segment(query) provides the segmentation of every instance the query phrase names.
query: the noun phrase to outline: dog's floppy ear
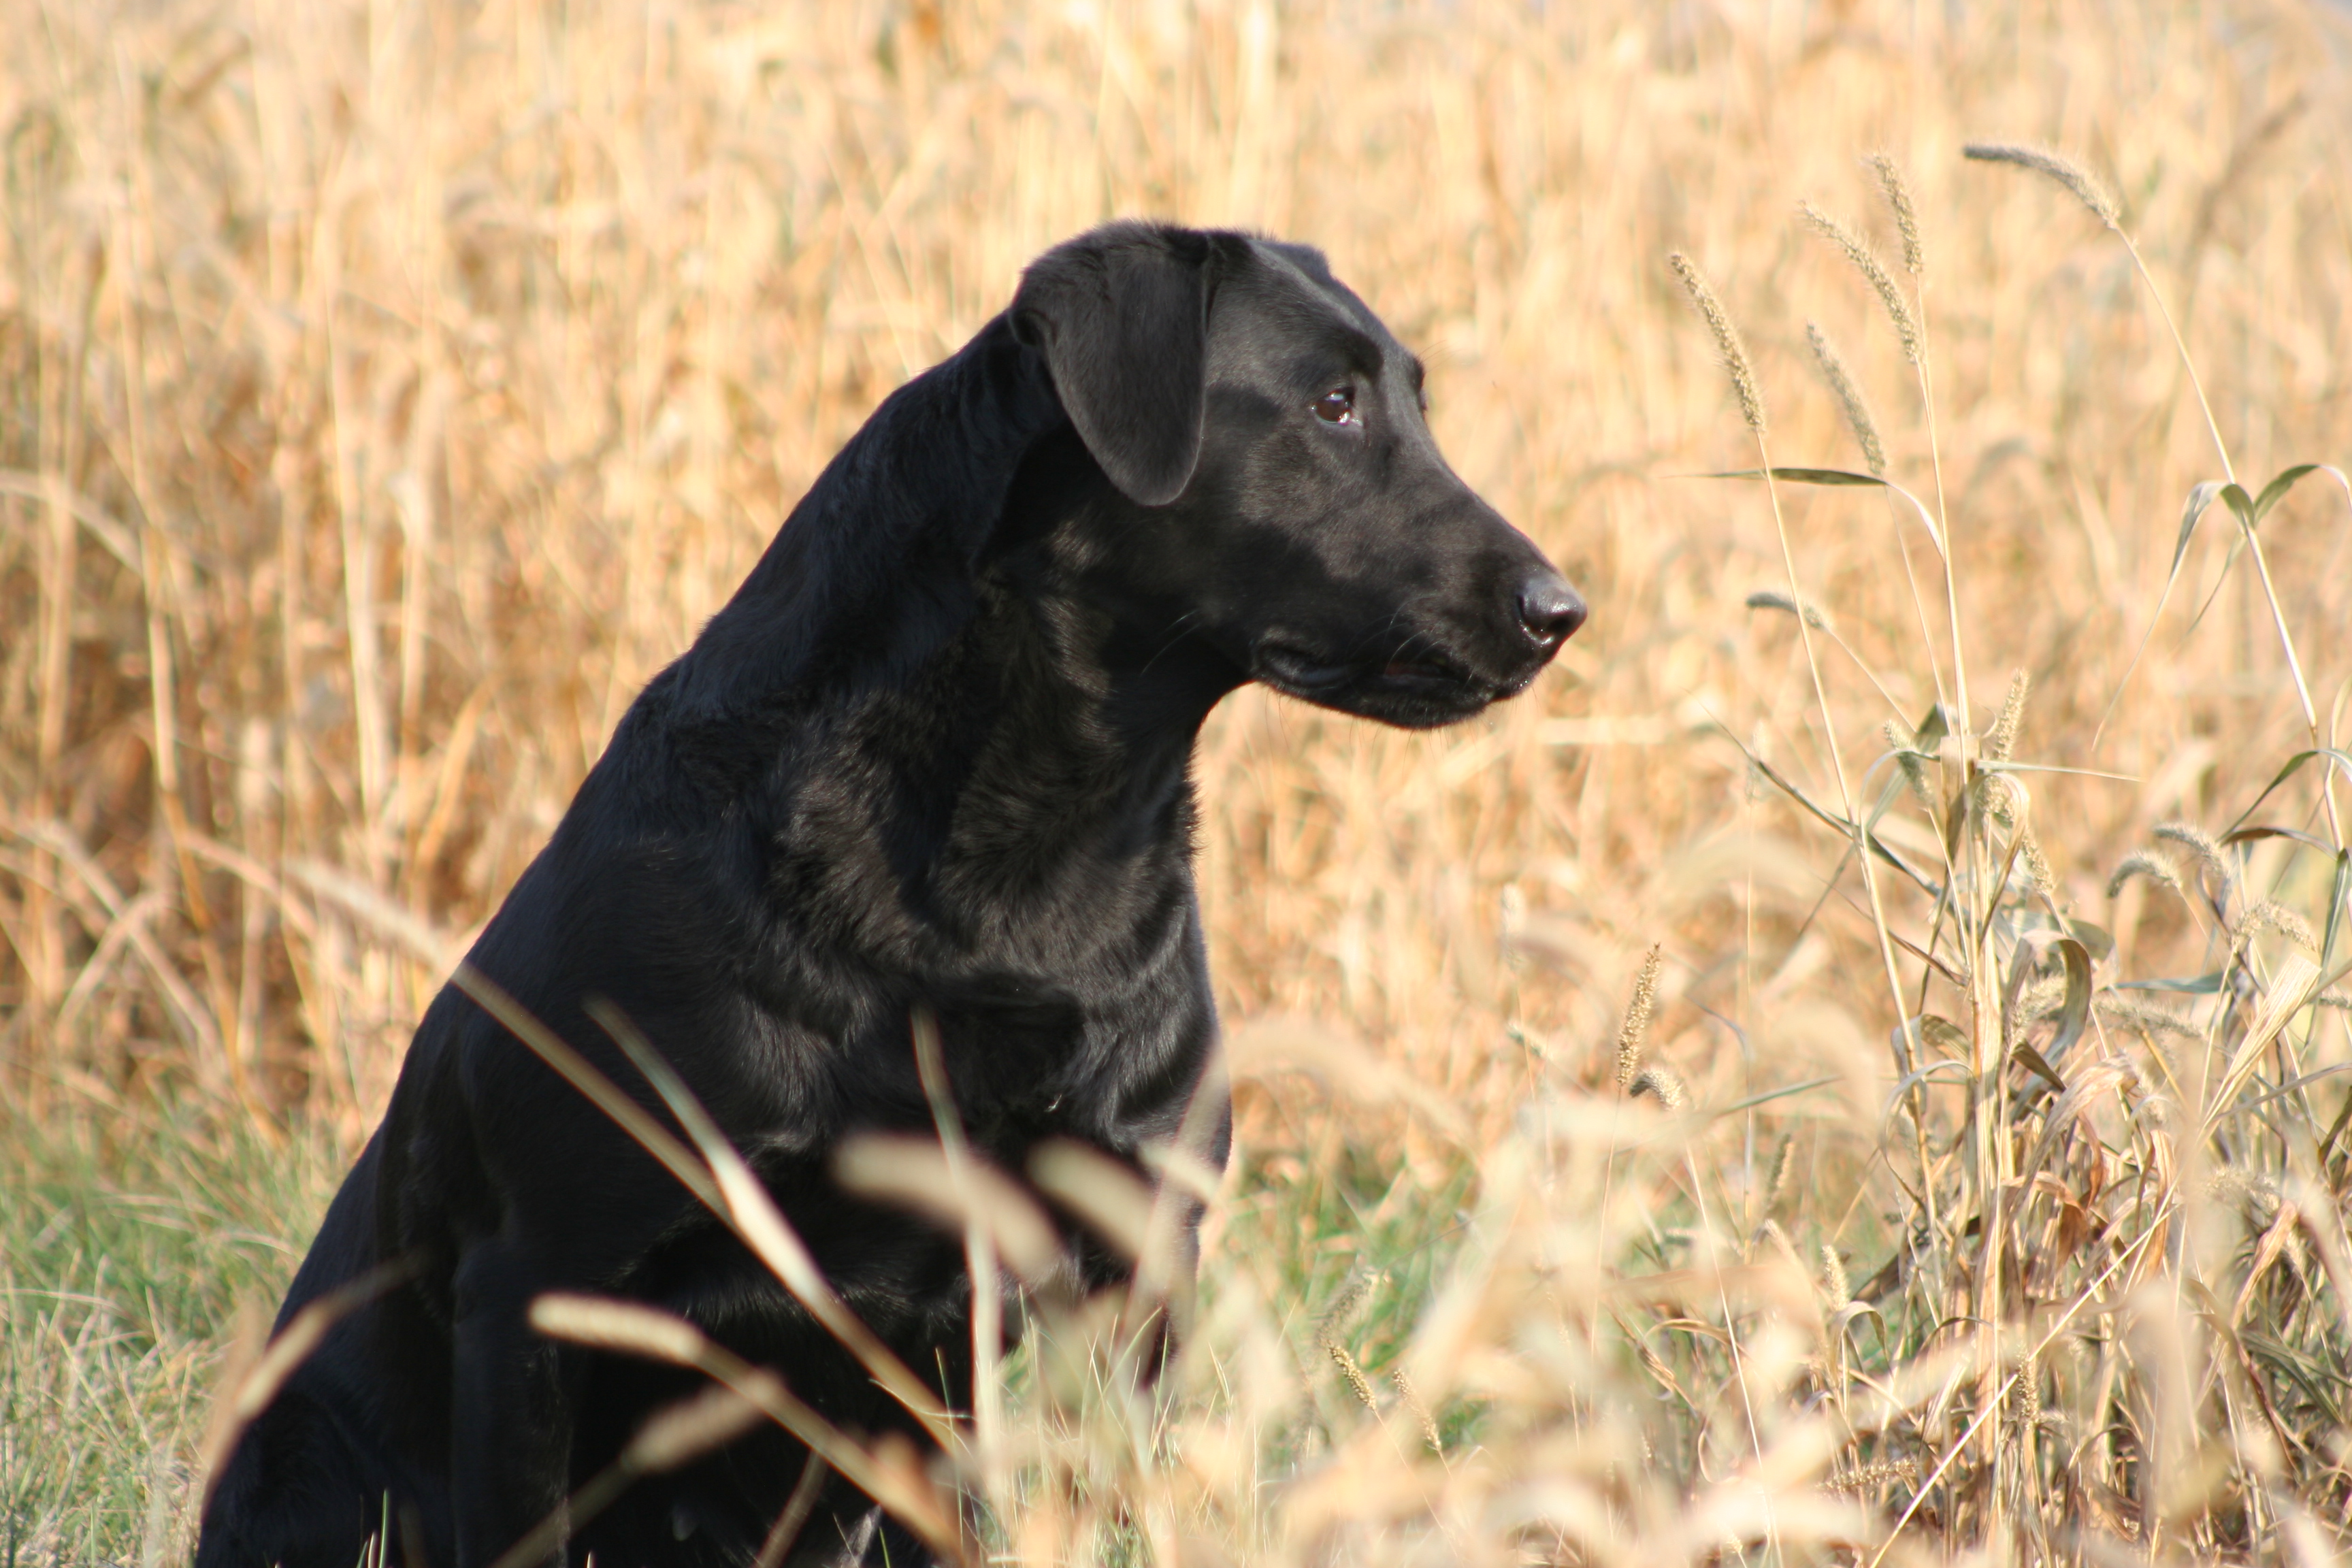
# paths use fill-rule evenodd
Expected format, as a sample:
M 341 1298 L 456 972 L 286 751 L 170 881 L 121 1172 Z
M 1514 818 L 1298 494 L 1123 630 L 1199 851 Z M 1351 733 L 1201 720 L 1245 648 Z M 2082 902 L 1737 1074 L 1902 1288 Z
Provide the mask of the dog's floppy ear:
M 1139 503 L 1158 507 L 1174 500 L 1188 484 L 1199 457 L 1205 413 L 1206 339 L 1215 250 L 1209 236 L 1194 231 L 1129 223 L 1104 226 L 1051 250 L 1028 268 L 1010 313 L 1018 336 L 1044 354 L 1062 405 L 1092 456 L 1120 491 Z

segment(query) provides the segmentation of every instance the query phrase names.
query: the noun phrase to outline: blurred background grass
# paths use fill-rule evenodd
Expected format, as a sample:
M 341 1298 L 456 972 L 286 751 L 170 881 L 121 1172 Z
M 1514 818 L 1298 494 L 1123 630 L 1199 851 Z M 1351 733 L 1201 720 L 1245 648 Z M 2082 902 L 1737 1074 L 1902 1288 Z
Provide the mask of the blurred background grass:
M 1752 770 L 1742 748 L 1833 799 L 1795 623 L 1745 602 L 1785 580 L 1759 489 L 1696 475 L 1753 464 L 1714 353 L 1662 262 L 1679 247 L 1709 269 L 1757 355 L 1780 461 L 1858 462 L 1803 342 L 1818 318 L 1876 398 L 1895 477 L 1929 489 L 1927 433 L 1895 343 L 1842 259 L 1793 220 L 1801 198 L 1887 236 L 1861 153 L 1885 150 L 1906 171 L 1925 230 L 1938 442 L 1979 727 L 2012 669 L 2033 679 L 2020 755 L 2123 777 L 2038 777 L 2032 816 L 2064 906 L 2114 932 L 2102 979 L 2211 967 L 2191 912 L 2107 871 L 2164 818 L 2226 824 L 2306 741 L 2266 605 L 2219 527 L 2200 533 L 2159 616 L 2183 495 L 2216 466 L 2193 396 L 2121 248 L 2055 184 L 1959 159 L 1980 136 L 2061 144 L 2105 175 L 2181 322 L 2243 473 L 2352 454 L 2352 39 L 2338 8 L 2284 3 L 1349 5 L 616 5 L 7 2 L 0 292 L 0 1206 L 6 1359 L 0 1556 L 76 1563 L 180 1550 L 203 1401 L 240 1300 L 268 1301 L 375 1116 L 437 973 L 409 959 L 346 889 L 455 933 L 479 923 L 547 834 L 627 700 L 724 598 L 802 489 L 879 397 L 1000 310 L 1030 255 L 1115 213 L 1251 226 L 1314 243 L 1432 366 L 1433 426 L 1463 476 L 1548 548 L 1594 604 L 1593 620 L 1532 694 L 1465 728 L 1404 736 L 1246 690 L 1214 716 L 1201 749 L 1202 899 L 1241 1081 L 1242 1173 L 1212 1237 L 1304 1352 L 1292 1375 L 1336 1407 L 1312 1324 L 1353 1268 L 1383 1268 L 1382 1344 L 1407 1340 L 1473 1200 L 1472 1166 L 1546 1094 L 1605 1085 L 1641 952 L 1665 945 L 1651 1048 L 1709 1107 L 1821 1077 L 1833 1085 L 1720 1124 L 1708 1180 L 1757 1220 L 1783 1141 L 1803 1198 L 1786 1228 L 1882 1260 L 1907 1210 L 1881 1149 L 1893 1024 L 1874 933 L 1829 836 Z M 1784 497 L 1803 587 L 1885 689 L 1825 651 L 1829 708 L 1850 755 L 1878 755 L 1880 722 L 1927 712 L 1952 631 L 1935 594 L 1919 623 L 1881 501 L 1828 490 Z M 2312 483 L 2281 506 L 2263 540 L 2325 723 L 2352 688 L 2352 591 L 2342 499 Z M 2265 844 L 2246 873 L 2325 920 L 2326 890 Z M 2340 1500 L 2343 1453 L 2313 1430 L 2313 1470 Z M 2305 1036 L 2315 1066 L 2344 1058 L 2340 1019 Z M 2093 734 L 2144 636 L 2148 649 L 2105 732 Z M 2273 814 L 2308 826 L 2310 776 Z

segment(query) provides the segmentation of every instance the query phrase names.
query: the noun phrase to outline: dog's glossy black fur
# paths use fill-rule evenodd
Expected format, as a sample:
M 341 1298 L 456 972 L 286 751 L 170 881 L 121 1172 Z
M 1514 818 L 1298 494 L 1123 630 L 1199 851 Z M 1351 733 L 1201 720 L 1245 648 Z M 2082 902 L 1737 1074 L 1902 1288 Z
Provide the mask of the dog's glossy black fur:
M 1028 269 L 1014 302 L 955 355 L 893 395 L 818 479 L 732 600 L 635 701 L 555 833 L 474 947 L 472 963 L 650 1107 L 656 1100 L 583 1007 L 604 996 L 648 1035 L 760 1172 L 850 1307 L 960 1407 L 969 1393 L 969 1283 L 957 1237 L 848 1197 L 828 1180 L 828 1153 L 852 1131 L 930 1128 L 908 1038 L 911 1009 L 937 1010 L 956 1102 L 981 1150 L 1013 1172 L 1042 1138 L 1076 1137 L 1127 1160 L 1176 1131 L 1216 1032 L 1191 869 L 1190 752 L 1209 709 L 1246 680 L 1394 725 L 1443 725 L 1524 689 L 1582 618 L 1583 606 L 1543 556 L 1449 471 L 1423 423 L 1420 365 L 1311 250 L 1238 236 L 1124 223 L 1066 242 Z M 200 1568 L 352 1568 L 369 1533 L 392 1521 L 391 1560 L 482 1568 L 614 1457 L 646 1414 L 689 1387 L 677 1374 L 538 1338 L 525 1313 L 550 1289 L 621 1294 L 684 1313 L 848 1428 L 908 1430 L 909 1420 L 671 1175 L 454 987 L 422 1019 L 384 1120 L 331 1206 L 279 1319 L 394 1258 L 414 1262 L 414 1279 L 342 1321 L 240 1441 L 205 1520 Z M 766 1429 L 679 1473 L 639 1482 L 563 1549 L 608 1567 L 748 1563 L 800 1473 L 802 1448 Z M 917 1560 L 855 1491 L 833 1485 L 793 1561 Z

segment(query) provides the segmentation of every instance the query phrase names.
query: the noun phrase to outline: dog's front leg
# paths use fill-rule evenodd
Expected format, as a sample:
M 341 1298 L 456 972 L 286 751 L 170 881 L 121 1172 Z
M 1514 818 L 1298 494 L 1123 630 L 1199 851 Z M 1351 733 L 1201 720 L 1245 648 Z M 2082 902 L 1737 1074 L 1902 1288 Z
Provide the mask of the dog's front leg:
M 486 1568 L 567 1500 L 572 1413 L 563 1359 L 557 1346 L 535 1332 L 527 1320 L 531 1297 L 545 1285 L 543 1277 L 501 1240 L 489 1240 L 470 1247 L 457 1272 L 453 1370 L 451 1489 L 459 1568 Z M 560 1542 L 532 1568 L 563 1568 L 568 1555 Z

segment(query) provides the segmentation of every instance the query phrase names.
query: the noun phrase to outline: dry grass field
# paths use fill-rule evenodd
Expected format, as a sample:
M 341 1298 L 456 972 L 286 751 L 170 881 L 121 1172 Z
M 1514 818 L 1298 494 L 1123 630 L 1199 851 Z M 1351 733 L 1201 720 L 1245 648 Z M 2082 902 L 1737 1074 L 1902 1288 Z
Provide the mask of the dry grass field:
M 628 699 L 725 597 L 801 489 L 881 396 L 1001 309 L 1031 254 L 1116 213 L 1252 226 L 1315 243 L 1432 365 L 1433 423 L 1460 472 L 1549 549 L 1593 602 L 1593 620 L 1533 693 L 1461 730 L 1401 735 L 1245 690 L 1213 717 L 1201 752 L 1202 881 L 1240 1104 L 1240 1154 L 1213 1211 L 1200 1324 L 1157 1397 L 1103 1369 L 1085 1315 L 1042 1329 L 972 1429 L 958 1477 L 982 1505 L 971 1557 L 1011 1563 L 2332 1563 L 2352 1550 L 2352 1075 L 2343 984 L 2352 669 L 2352 491 L 2320 468 L 2257 512 L 2264 481 L 2294 463 L 2352 464 L 2352 26 L 2323 1 L 1342 3 L 542 5 L 533 0 L 0 0 L 0 1563 L 159 1563 L 186 1552 L 212 1403 L 376 1114 L 440 966 L 418 959 L 482 921 L 554 822 Z M 1759 466 L 1759 439 L 1667 254 L 1694 260 L 1742 335 L 1774 465 L 1865 467 L 1808 341 L 1816 321 L 1873 408 L 1892 490 L 1706 477 Z M 2113 194 L 2120 235 L 2049 172 L 1963 158 L 1981 140 L 2058 147 Z M 1912 362 L 1874 284 L 1798 211 L 1808 200 L 1876 250 L 1920 352 Z M 1916 219 L 1898 226 L 1870 153 L 1886 154 Z

